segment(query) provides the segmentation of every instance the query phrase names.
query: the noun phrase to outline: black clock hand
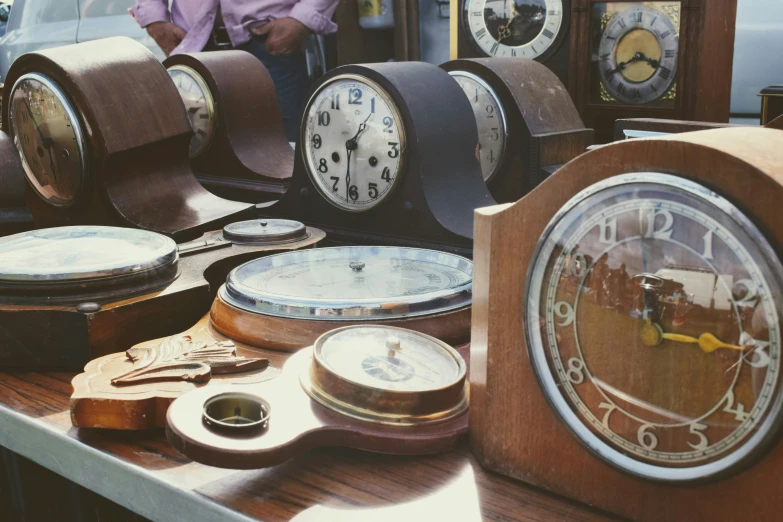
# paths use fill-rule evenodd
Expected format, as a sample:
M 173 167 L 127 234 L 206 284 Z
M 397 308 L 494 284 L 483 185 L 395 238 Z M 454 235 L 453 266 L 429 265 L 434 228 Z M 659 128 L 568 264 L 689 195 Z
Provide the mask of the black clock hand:
M 360 124 L 357 132 L 353 137 L 346 141 L 347 162 L 346 177 L 346 198 L 350 197 L 350 163 L 352 152 L 358 148 L 358 138 L 366 128 L 366 124 L 372 115 L 371 112 L 364 121 Z
M 32 111 L 29 105 L 26 101 L 23 101 L 33 125 L 37 132 L 41 141 L 42 147 L 49 153 L 50 159 L 50 166 L 52 170 L 52 175 L 54 179 L 54 182 L 59 184 L 52 154 L 53 140 L 51 137 L 45 137 L 41 131 L 35 119 Z

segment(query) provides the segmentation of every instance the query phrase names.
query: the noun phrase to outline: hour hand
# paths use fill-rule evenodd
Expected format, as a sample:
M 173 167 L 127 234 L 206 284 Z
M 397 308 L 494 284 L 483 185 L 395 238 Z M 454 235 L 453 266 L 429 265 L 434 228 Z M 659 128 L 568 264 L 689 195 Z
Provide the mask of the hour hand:
M 744 351 L 745 347 L 722 342 L 717 337 L 710 333 L 702 333 L 698 338 L 691 336 L 680 334 L 664 332 L 658 324 L 649 322 L 642 327 L 641 336 L 642 342 L 649 346 L 654 346 L 659 344 L 664 340 L 668 340 L 681 343 L 698 344 L 699 348 L 705 353 L 711 353 L 718 349 L 731 349 L 740 351 Z

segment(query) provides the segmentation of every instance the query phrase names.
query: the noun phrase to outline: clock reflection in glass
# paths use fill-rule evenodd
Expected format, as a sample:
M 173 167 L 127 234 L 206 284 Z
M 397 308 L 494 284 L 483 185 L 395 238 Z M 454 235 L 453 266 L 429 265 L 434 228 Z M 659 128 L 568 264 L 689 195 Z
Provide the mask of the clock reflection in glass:
M 50 79 L 43 75 L 31 73 L 20 77 L 11 90 L 9 108 L 9 133 L 19 152 L 28 181 L 40 197 L 53 206 L 69 206 L 75 203 L 83 188 L 86 173 L 83 135 L 75 111 L 61 89 Z
M 214 99 L 204 79 L 192 68 L 180 65 L 169 66 L 168 72 L 178 90 L 186 110 L 194 135 L 191 140 L 189 152 L 190 159 L 202 155 L 209 147 L 216 128 L 216 113 Z
M 515 57 L 533 59 L 540 57 L 556 43 L 558 36 L 563 29 L 563 0 L 465 0 L 463 15 L 465 29 L 476 46 L 484 53 L 490 56 L 505 57 Z
M 322 85 L 308 103 L 303 124 L 303 147 L 308 173 L 319 191 L 332 204 L 347 211 L 366 211 L 379 204 L 392 194 L 398 183 L 405 147 L 405 136 L 399 112 L 388 94 L 378 85 L 365 78 L 349 75 L 340 75 Z
M 603 86 L 612 97 L 622 103 L 636 105 L 646 104 L 662 98 L 669 92 L 675 82 L 679 46 L 678 41 L 678 31 L 671 19 L 662 11 L 649 6 L 633 4 L 636 6 L 619 12 L 613 16 L 600 36 L 597 53 L 598 69 Z

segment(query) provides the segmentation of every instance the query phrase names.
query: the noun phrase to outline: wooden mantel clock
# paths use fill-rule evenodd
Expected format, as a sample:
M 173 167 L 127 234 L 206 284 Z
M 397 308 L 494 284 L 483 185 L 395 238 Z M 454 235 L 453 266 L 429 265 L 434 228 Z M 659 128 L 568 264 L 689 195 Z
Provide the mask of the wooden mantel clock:
M 242 51 L 227 51 L 219 53 L 193 53 L 170 56 L 164 63 L 183 100 L 194 131 L 190 146 L 191 165 L 198 180 L 210 191 L 227 199 L 257 203 L 279 199 L 285 192 L 292 175 L 294 152 L 285 135 L 274 84 L 264 65 L 250 54 Z
M 573 160 L 518 203 L 476 211 L 475 279 L 471 347 L 471 445 L 481 463 L 489 468 L 633 520 L 744 520 L 780 520 L 779 507 L 773 502 L 783 481 L 783 361 L 781 347 L 783 217 L 777 209 L 783 195 L 783 131 L 757 128 L 728 128 L 614 143 Z
M 639 1 L 631 0 L 573 0 L 572 30 L 573 34 L 569 90 L 586 124 L 595 129 L 597 141 L 602 144 L 611 141 L 614 121 L 623 118 L 660 118 L 728 123 L 732 74 L 737 0 L 718 1 L 694 0 Z
M 225 200 L 211 194 L 198 183 L 189 167 L 188 148 L 193 134 L 177 89 L 160 63 L 146 48 L 128 38 L 118 37 L 25 54 L 13 63 L 5 80 L 2 115 L 3 129 L 13 140 L 21 156 L 28 183 L 27 200 L 36 228 L 66 225 L 112 225 L 146 229 L 167 235 L 178 241 L 190 240 L 233 221 L 255 217 L 253 205 Z
M 479 135 L 479 153 L 482 175 L 496 202 L 509 202 L 518 200 L 558 168 L 575 157 L 585 152 L 588 146 L 593 144 L 593 131 L 585 127 L 563 83 L 545 66 L 533 60 L 506 58 L 454 59 L 441 65 L 460 85 L 472 105 Z
M 32 215 L 26 205 L 25 188 L 25 175 L 16 147 L 6 134 L 0 133 L 0 236 L 24 231 L 32 227 Z
M 507 0 L 491 2 L 484 0 L 451 0 L 451 24 L 450 33 L 451 59 L 491 57 L 535 59 L 550 68 L 564 84 L 568 83 L 571 36 L 571 5 L 579 0 Z
M 470 256 L 472 249 L 472 210 L 494 202 L 484 182 L 476 153 L 479 142 L 472 108 L 459 85 L 442 69 L 422 61 L 344 66 L 334 69 L 321 78 L 313 88 L 305 107 L 290 189 L 279 202 L 261 209 L 263 215 L 296 219 L 325 230 L 332 240 L 354 244 L 402 245 L 437 249 Z

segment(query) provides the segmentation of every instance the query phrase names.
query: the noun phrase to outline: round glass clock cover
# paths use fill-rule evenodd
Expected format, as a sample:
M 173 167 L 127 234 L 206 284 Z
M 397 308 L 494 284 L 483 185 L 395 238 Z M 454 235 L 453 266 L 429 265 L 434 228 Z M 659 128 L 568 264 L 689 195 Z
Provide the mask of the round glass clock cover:
M 232 271 L 220 291 L 223 299 L 230 304 L 252 312 L 284 317 L 320 320 L 372 320 L 411 317 L 448 311 L 470 306 L 472 282 L 472 262 L 462 257 L 440 252 L 413 248 L 391 247 L 333 247 L 290 252 L 266 257 L 245 263 Z
M 214 98 L 206 82 L 200 74 L 190 67 L 179 65 L 174 65 L 168 68 L 168 72 L 178 90 L 186 109 L 194 134 L 191 140 L 189 152 L 191 158 L 197 157 L 208 149 L 215 131 L 216 123 L 216 115 Z
M 73 107 L 61 89 L 47 76 L 36 73 L 29 73 L 20 77 L 11 89 L 9 105 L 9 134 L 19 151 L 27 179 L 38 195 L 51 205 L 64 207 L 75 204 L 86 182 L 85 144 L 81 127 Z
M 319 191 L 331 204 L 348 211 L 366 211 L 379 204 L 391 195 L 399 183 L 405 151 L 405 134 L 400 114 L 392 99 L 380 86 L 365 78 L 352 75 L 337 76 L 320 86 L 307 104 L 302 131 L 303 152 L 308 173 Z
M 555 217 L 542 237 L 528 273 L 525 322 L 529 353 L 540 384 L 551 405 L 580 440 L 597 455 L 626 472 L 649 479 L 681 483 L 715 478 L 746 466 L 774 440 L 782 422 L 780 311 L 783 267 L 763 235 L 735 206 L 703 187 L 668 174 L 639 173 L 613 177 L 578 194 Z
M 477 47 L 487 55 L 499 57 L 515 57 L 533 59 L 541 56 L 554 46 L 562 30 L 564 18 L 562 0 L 465 0 L 464 5 L 463 18 L 465 29 Z
M 251 244 L 276 244 L 302 240 L 308 236 L 306 226 L 299 221 L 280 219 L 256 219 L 232 223 L 223 228 L 223 237 L 236 243 Z
M 505 112 L 494 90 L 481 78 L 471 73 L 464 71 L 452 71 L 448 73 L 454 78 L 463 90 L 471 103 L 476 121 L 479 138 L 479 144 L 478 153 L 483 177 L 485 182 L 489 182 L 497 172 L 502 161 L 505 150 L 507 131 Z

